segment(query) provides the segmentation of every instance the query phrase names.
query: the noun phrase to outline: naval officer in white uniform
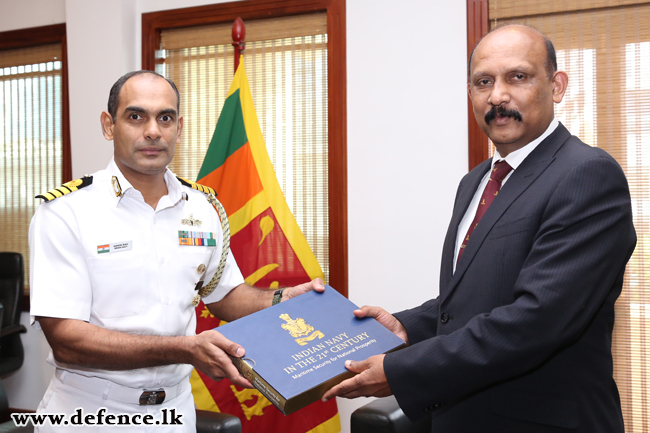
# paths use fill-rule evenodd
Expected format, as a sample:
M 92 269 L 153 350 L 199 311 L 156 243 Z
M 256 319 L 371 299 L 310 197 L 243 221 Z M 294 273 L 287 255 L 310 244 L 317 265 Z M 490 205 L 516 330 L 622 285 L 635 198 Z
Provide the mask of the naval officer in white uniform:
M 114 142 L 114 156 L 106 169 L 42 195 L 48 201 L 39 207 L 30 226 L 31 269 L 31 319 L 34 327 L 42 329 L 52 349 L 47 361 L 57 369 L 37 412 L 66 414 L 68 421 L 81 408 L 84 414 L 100 415 L 104 425 L 93 429 L 111 428 L 108 415 L 130 414 L 130 427 L 122 431 L 151 431 L 143 421 L 148 413 L 157 431 L 195 432 L 195 410 L 188 379 L 193 366 L 215 380 L 227 377 L 239 386 L 252 387 L 238 372 L 226 355 L 243 356 L 245 349 L 212 330 L 195 335 L 196 320 L 194 310 L 198 280 L 207 284 L 217 272 L 223 245 L 220 217 L 208 201 L 209 188 L 178 179 L 167 167 L 181 138 L 183 119 L 179 114 L 179 95 L 174 83 L 150 71 L 139 71 L 122 76 L 111 89 L 107 111 L 100 114 L 104 137 Z M 313 289 L 323 291 L 320 279 L 276 293 L 247 286 L 231 254 L 227 255 L 219 282 L 202 300 L 214 315 L 228 322 Z M 45 424 L 36 431 L 63 431 L 77 428 Z M 160 425 L 173 419 L 176 425 Z M 112 418 L 113 424 L 125 418 Z

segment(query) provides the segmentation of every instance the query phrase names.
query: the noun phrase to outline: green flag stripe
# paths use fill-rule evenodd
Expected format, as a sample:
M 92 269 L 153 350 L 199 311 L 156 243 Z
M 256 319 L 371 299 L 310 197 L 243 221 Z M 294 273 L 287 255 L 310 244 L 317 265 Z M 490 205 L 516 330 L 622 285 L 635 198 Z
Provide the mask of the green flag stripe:
M 219 167 L 238 149 L 248 142 L 244 122 L 240 98 L 239 94 L 240 90 L 238 88 L 234 93 L 227 98 L 225 102 L 212 138 L 197 179 L 201 179 Z

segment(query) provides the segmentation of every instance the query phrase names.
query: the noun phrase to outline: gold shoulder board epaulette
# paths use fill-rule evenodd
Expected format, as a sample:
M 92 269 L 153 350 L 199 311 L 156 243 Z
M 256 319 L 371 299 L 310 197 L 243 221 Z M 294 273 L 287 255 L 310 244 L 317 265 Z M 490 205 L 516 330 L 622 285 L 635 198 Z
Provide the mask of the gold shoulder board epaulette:
M 83 188 L 92 184 L 93 180 L 93 176 L 84 176 L 83 178 L 74 180 L 64 183 L 61 187 L 53 189 L 45 193 L 36 196 L 35 198 L 39 198 L 43 199 L 47 202 L 51 201 L 57 198 L 75 191 L 79 189 Z
M 202 192 L 206 194 L 213 194 L 216 198 L 217 194 L 213 188 L 199 184 L 195 182 L 190 181 L 177 176 L 177 179 L 184 185 L 190 187 L 194 189 Z

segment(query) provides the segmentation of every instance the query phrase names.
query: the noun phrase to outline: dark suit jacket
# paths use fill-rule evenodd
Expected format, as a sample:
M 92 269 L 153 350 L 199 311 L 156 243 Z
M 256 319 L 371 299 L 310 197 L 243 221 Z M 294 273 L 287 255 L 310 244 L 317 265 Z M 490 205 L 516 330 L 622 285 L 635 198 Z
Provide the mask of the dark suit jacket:
M 434 432 L 561 432 L 612 433 L 624 431 L 618 392 L 612 374 L 611 338 L 614 321 L 614 304 L 621 291 L 625 266 L 636 244 L 629 190 L 624 173 L 614 159 L 601 149 L 591 147 L 572 136 L 561 123 L 514 171 L 474 231 L 454 274 L 452 268 L 457 228 L 491 161 L 485 161 L 461 180 L 443 249 L 439 296 L 418 307 L 395 314 L 407 330 L 410 346 L 385 357 L 384 366 L 388 382 L 405 414 L 413 420 L 431 412 Z

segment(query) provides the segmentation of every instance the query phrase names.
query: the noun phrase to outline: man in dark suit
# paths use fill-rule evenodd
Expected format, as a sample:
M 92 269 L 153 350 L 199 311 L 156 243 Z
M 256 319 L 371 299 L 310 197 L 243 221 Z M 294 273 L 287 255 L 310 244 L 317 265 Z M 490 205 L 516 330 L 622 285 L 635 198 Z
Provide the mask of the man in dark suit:
M 409 419 L 432 416 L 434 432 L 624 432 L 618 391 L 613 376 L 611 345 L 615 302 L 621 291 L 625 267 L 636 243 L 628 184 L 620 167 L 606 152 L 583 143 L 554 118 L 554 104 L 562 101 L 568 82 L 567 74 L 557 70 L 553 44 L 539 32 L 526 26 L 508 25 L 489 33 L 476 47 L 470 60 L 468 88 L 477 122 L 496 146 L 495 156 L 479 165 L 461 180 L 443 249 L 439 296 L 418 307 L 392 315 L 377 307 L 363 307 L 354 314 L 374 317 L 410 344 L 398 352 L 346 363 L 347 368 L 358 374 L 328 391 L 323 398 L 394 395 Z

